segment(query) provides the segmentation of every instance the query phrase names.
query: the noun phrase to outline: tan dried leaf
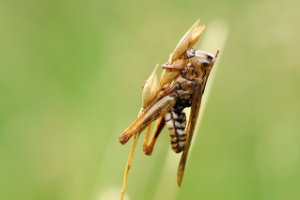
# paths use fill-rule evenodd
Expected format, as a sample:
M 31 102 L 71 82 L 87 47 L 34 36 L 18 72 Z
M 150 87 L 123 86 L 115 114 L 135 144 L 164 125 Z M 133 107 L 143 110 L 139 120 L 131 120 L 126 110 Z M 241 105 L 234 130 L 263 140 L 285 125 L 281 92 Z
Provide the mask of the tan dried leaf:
M 160 84 L 160 88 L 162 88 L 166 85 L 170 83 L 176 78 L 180 75 L 180 71 L 176 70 L 176 71 L 168 69 L 164 69 L 162 75 L 161 74 Z

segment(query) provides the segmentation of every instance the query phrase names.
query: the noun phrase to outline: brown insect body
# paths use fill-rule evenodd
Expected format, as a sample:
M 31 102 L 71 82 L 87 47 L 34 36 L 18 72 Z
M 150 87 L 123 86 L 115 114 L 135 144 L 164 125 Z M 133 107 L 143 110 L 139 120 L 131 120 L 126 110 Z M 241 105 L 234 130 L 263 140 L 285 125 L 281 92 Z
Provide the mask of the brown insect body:
M 193 99 L 193 95 L 197 86 L 199 86 L 204 89 L 204 86 L 206 82 L 214 61 L 214 57 L 210 54 L 203 51 L 190 49 L 186 53 L 188 57 L 188 63 L 186 67 L 181 70 L 180 74 L 174 81 L 169 84 L 169 87 L 163 88 L 158 98 L 154 103 L 143 110 L 141 115 L 122 133 L 119 139 L 122 144 L 125 144 L 133 135 L 142 131 L 153 121 L 157 119 L 159 116 L 163 116 L 171 111 L 180 114 L 184 108 L 191 106 Z M 168 129 L 172 129 L 170 125 Z
M 199 50 L 192 49 L 192 47 L 197 41 L 205 27 L 197 21 L 181 40 L 170 57 L 169 61 L 162 66 L 164 70 L 160 82 L 160 87 L 152 87 L 151 83 L 156 86 L 155 76 L 153 73 L 147 81 L 146 87 L 143 91 L 144 99 L 142 109 L 137 119 L 120 135 L 119 139 L 120 143 L 124 144 L 133 136 L 135 136 L 126 167 L 123 183 L 123 188 L 120 196 L 122 200 L 126 189 L 126 184 L 129 168 L 130 168 L 134 149 L 139 135 L 147 126 L 148 128 L 144 142 L 143 149 L 147 155 L 151 155 L 156 140 L 165 125 L 167 125 L 169 131 L 172 150 L 178 153 L 182 152 L 181 160 L 179 164 L 177 177 L 179 187 L 181 184 L 183 175 L 197 119 L 199 112 L 202 97 L 208 77 L 212 68 L 219 51 L 214 56 L 209 53 Z M 151 122 L 156 121 L 152 137 L 148 145 L 149 136 L 151 129 Z M 187 123 L 184 109 L 191 106 L 191 112 Z
M 173 151 L 179 153 L 184 150 L 185 145 L 187 137 L 185 130 L 186 124 L 186 117 L 184 111 L 183 113 L 184 108 L 190 107 L 192 104 L 195 87 L 198 83 L 205 84 L 206 80 L 205 76 L 209 76 L 210 69 L 207 65 L 213 61 L 208 59 L 209 53 L 201 62 L 199 57 L 195 57 L 195 50 L 191 50 L 187 53 L 192 57 L 188 59 L 189 61 L 186 67 L 182 70 L 180 76 L 176 79 L 175 84 L 175 89 L 174 93 L 175 93 L 177 97 L 176 99 L 176 103 L 172 109 L 164 115 L 165 122 L 169 130 L 170 134 L 170 140 Z M 197 59 L 199 61 L 193 61 Z M 191 59 L 193 62 L 192 64 Z

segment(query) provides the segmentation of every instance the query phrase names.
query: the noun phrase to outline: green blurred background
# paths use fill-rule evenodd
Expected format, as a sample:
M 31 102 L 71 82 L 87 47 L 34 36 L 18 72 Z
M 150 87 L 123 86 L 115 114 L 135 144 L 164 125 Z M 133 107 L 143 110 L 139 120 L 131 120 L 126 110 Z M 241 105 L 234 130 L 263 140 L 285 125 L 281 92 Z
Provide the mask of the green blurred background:
M 135 119 L 141 104 L 141 86 L 156 64 L 165 62 L 180 38 L 199 17 L 210 28 L 210 24 L 221 24 L 228 32 L 218 64 L 218 70 L 212 85 L 199 131 L 184 178 L 183 187 L 179 190 L 176 185 L 176 172 L 179 156 L 171 153 L 167 131 L 162 134 L 151 157 L 144 156 L 139 141 L 129 178 L 127 196 L 132 200 L 164 199 L 251 200 L 255 199 L 272 200 L 295 200 L 300 198 L 300 61 L 299 57 L 300 35 L 300 1 L 263 0 L 259 1 L 149 1 L 43 0 L 0 0 L 0 200 L 93 200 L 118 199 L 130 144 L 123 146 L 118 143 L 118 135 Z M 225 33 L 221 31 L 210 37 L 212 43 Z M 169 163 L 170 155 L 178 159 Z

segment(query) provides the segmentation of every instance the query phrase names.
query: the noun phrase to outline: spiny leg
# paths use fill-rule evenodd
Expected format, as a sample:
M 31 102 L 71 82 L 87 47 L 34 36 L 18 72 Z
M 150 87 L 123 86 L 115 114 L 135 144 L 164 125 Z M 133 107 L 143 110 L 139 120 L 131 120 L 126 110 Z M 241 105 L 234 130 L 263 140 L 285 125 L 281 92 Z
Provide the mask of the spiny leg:
M 151 155 L 155 144 L 156 140 L 157 139 L 165 124 L 163 115 L 161 117 L 157 119 L 153 133 L 152 137 L 151 138 L 149 145 L 148 143 L 149 135 L 145 138 L 143 146 L 143 151 L 144 151 L 146 155 Z M 147 134 L 150 133 L 150 129 L 149 127 Z
M 130 152 L 128 158 L 124 174 L 123 181 L 123 185 L 120 195 L 120 200 L 123 200 L 124 196 L 126 191 L 127 181 L 128 176 L 132 161 L 133 156 L 137 141 L 138 141 L 139 133 L 138 133 L 134 135 L 133 142 L 131 146 Z

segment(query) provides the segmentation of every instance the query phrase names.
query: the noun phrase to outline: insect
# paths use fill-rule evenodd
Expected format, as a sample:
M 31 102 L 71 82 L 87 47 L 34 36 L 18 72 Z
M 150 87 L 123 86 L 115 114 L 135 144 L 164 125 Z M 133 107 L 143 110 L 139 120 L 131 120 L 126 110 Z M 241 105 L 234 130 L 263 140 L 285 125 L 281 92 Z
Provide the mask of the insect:
M 133 154 L 139 135 L 143 130 L 148 129 L 143 144 L 143 150 L 146 155 L 151 155 L 156 141 L 165 125 L 169 129 L 170 141 L 172 149 L 175 153 L 181 153 L 181 159 L 179 164 L 177 176 L 178 186 L 181 186 L 184 171 L 199 112 L 202 96 L 204 92 L 206 83 L 218 55 L 219 50 L 213 55 L 204 51 L 192 49 L 205 29 L 205 25 L 201 25 L 199 19 L 181 39 L 166 63 L 162 65 L 163 71 L 158 85 L 156 73 L 157 65 L 154 71 L 147 80 L 143 88 L 142 98 L 143 105 L 137 118 L 128 128 L 123 131 L 119 138 L 121 144 L 127 143 L 130 138 L 133 137 L 133 141 L 125 170 L 123 182 L 123 188 L 121 192 L 121 199 L 123 199 L 126 188 L 126 185 L 129 169 L 131 165 Z M 191 107 L 191 109 L 188 122 L 183 109 Z M 155 122 L 153 133 L 149 142 L 151 126 Z

